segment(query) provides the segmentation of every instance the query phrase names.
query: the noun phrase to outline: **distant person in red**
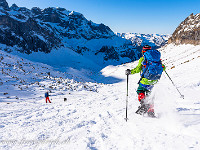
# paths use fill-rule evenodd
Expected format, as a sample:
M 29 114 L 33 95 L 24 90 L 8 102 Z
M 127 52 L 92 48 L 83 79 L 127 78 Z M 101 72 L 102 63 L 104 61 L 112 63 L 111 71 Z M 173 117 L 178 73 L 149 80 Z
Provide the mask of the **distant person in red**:
M 48 90 L 45 94 L 46 102 L 46 104 L 48 99 L 49 103 L 51 103 L 51 101 L 49 99 L 49 95 Z

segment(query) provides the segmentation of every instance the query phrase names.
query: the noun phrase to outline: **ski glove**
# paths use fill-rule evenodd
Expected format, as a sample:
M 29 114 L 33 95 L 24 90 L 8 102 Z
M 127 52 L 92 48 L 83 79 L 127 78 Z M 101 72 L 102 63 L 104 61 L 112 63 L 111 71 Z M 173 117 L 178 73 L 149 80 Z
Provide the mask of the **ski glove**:
M 128 68 L 125 72 L 126 76 L 127 75 L 131 74 L 131 70 L 129 69 Z

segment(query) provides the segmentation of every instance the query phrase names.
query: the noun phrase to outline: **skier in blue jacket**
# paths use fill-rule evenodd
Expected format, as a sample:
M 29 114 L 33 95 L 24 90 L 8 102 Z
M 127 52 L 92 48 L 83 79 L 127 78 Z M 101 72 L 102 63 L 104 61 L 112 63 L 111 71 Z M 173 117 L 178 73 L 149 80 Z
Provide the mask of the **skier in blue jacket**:
M 47 99 L 50 104 L 51 102 L 49 98 L 49 95 L 48 90 L 45 94 L 46 102 L 47 104 Z

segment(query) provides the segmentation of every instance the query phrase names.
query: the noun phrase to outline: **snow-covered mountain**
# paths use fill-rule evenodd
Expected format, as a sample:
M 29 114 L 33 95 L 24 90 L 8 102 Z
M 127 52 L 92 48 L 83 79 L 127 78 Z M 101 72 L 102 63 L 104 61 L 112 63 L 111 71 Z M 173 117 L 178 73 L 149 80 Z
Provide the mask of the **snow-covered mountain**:
M 66 10 L 65 8 L 57 8 L 51 7 L 43 9 L 35 7 L 30 10 L 24 7 L 19 7 L 14 3 L 10 8 L 5 0 L 1 0 L 0 7 L 0 43 L 4 45 L 2 48 L 10 52 L 20 51 L 20 53 L 29 54 L 30 56 L 26 55 L 27 59 L 28 57 L 35 59 L 30 54 L 41 52 L 48 54 L 55 50 L 60 51 L 60 57 L 64 51 L 65 54 L 69 53 L 70 49 L 92 61 L 96 62 L 98 60 L 98 64 L 105 66 L 108 64 L 119 64 L 137 60 L 141 55 L 141 47 L 145 44 L 149 44 L 157 48 L 165 44 L 168 36 L 161 35 L 125 34 L 116 34 L 107 26 L 103 24 L 97 24 L 87 19 L 80 13 Z M 40 57 L 40 62 L 47 63 L 49 62 Z M 65 64 L 63 63 L 59 65 Z
M 117 35 L 123 38 L 130 40 L 134 46 L 143 46 L 147 44 L 151 46 L 156 48 L 166 45 L 168 41 L 168 39 L 171 35 L 155 34 L 147 34 L 131 33 L 114 33 Z
M 127 62 L 127 57 L 129 61 L 138 59 L 140 53 L 137 49 L 137 47 L 133 47 L 131 41 L 122 38 L 115 35 L 113 31 L 107 26 L 103 24 L 97 24 L 92 22 L 88 20 L 80 13 L 72 11 L 69 11 L 63 8 L 54 8 L 52 7 L 44 9 L 37 8 L 35 7 L 30 10 L 24 7 L 19 7 L 14 3 L 10 8 L 5 0 L 1 0 L 0 7 L 0 43 L 7 46 L 6 50 L 10 51 L 19 51 L 22 53 L 31 54 L 34 52 L 40 52 L 49 53 L 53 50 L 62 48 L 67 50 L 70 49 L 82 55 L 88 52 L 94 57 L 97 55 L 101 55 L 101 59 L 119 61 L 118 63 Z M 116 56 L 112 57 L 114 53 Z
M 199 13 L 195 15 L 193 13 L 190 15 L 182 22 L 180 24 L 176 29 L 172 35 L 173 36 L 169 39 L 169 43 L 184 44 L 190 44 L 199 45 L 200 43 L 200 13 Z
M 96 24 L 92 22 L 87 20 L 83 15 L 77 12 L 72 11 L 68 11 L 63 8 L 47 8 L 42 10 L 35 7 L 30 10 L 24 7 L 19 7 L 14 3 L 8 10 L 8 6 L 4 6 L 7 1 L 3 0 L 5 2 L 3 6 L 0 10 L 1 14 L 1 43 L 13 46 L 16 45 L 23 48 L 24 51 L 29 54 L 33 51 L 38 51 L 49 52 L 53 48 L 63 45 L 63 39 L 66 38 L 69 40 L 72 39 L 82 39 L 84 40 L 112 38 L 114 35 L 110 28 L 102 24 Z

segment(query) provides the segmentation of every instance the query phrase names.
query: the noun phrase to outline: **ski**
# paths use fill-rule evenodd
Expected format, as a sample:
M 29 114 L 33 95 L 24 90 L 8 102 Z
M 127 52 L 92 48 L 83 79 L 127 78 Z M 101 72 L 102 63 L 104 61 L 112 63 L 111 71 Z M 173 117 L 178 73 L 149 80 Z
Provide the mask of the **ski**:
M 135 113 L 142 115 L 146 113 L 148 110 L 148 105 L 146 104 L 142 104 L 142 105 L 138 107 L 138 109 Z
M 148 111 L 150 107 L 148 104 L 142 104 L 142 105 L 138 107 L 138 110 L 134 113 L 144 116 L 146 114 L 148 115 L 146 116 L 153 118 L 157 118 L 154 113 L 148 113 Z

